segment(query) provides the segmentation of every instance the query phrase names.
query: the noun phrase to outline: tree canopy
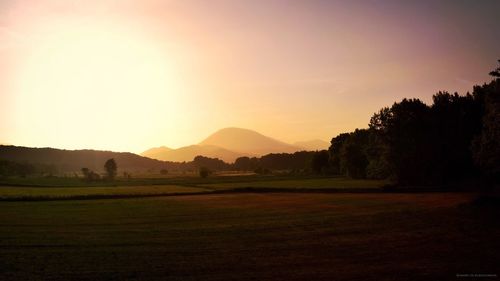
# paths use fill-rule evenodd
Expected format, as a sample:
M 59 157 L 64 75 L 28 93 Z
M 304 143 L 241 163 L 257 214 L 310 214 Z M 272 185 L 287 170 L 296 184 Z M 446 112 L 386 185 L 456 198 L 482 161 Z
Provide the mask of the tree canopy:
M 333 138 L 329 149 L 332 171 L 355 178 L 391 178 L 401 184 L 446 184 L 470 178 L 476 178 L 481 175 L 492 181 L 498 181 L 500 170 L 500 81 L 499 68 L 489 73 L 495 78 L 490 83 L 474 87 L 472 92 L 461 96 L 457 93 L 439 92 L 433 96 L 433 104 L 427 105 L 418 99 L 405 99 L 381 110 L 373 115 L 369 123 L 369 128 L 341 134 Z
M 112 158 L 106 161 L 104 166 L 107 176 L 108 179 L 114 179 L 117 173 L 117 165 L 114 159 Z

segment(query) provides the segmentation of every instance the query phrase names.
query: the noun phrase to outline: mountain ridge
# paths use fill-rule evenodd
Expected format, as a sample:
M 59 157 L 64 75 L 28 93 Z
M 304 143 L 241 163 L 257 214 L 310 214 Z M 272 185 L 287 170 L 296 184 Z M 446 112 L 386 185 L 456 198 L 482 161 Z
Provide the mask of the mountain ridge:
M 232 151 L 249 154 L 262 155 L 270 153 L 292 153 L 301 149 L 297 147 L 264 135 L 258 132 L 252 130 L 234 127 L 229 127 L 218 130 L 199 143 L 202 145 L 216 145 Z
M 140 155 L 155 159 L 166 161 L 183 162 L 188 161 L 192 161 L 196 156 L 201 155 L 207 157 L 214 158 L 218 158 L 226 162 L 230 163 L 235 161 L 238 157 L 247 156 L 254 156 L 249 154 L 235 152 L 218 146 L 212 145 L 198 145 L 193 145 L 185 146 L 177 149 L 173 149 L 166 147 L 158 147 L 149 149 L 141 153 Z
M 85 167 L 97 171 L 103 171 L 104 162 L 110 158 L 114 158 L 118 164 L 121 171 L 138 172 L 144 172 L 152 169 L 159 170 L 167 167 L 167 162 L 142 156 L 129 152 L 117 152 L 86 149 L 76 150 L 69 150 L 45 147 L 41 148 L 37 148 L 8 145 L 0 145 L 0 159 L 5 160 L 23 163 L 44 164 L 56 165 L 60 172 L 79 172 L 81 168 Z
M 228 127 L 219 130 L 211 134 L 206 138 L 197 144 L 173 149 L 164 146 L 149 149 L 141 153 L 140 155 L 160 160 L 169 161 L 192 161 L 195 156 L 200 155 L 212 158 L 218 158 L 229 163 L 233 162 L 239 157 L 245 156 L 252 157 L 257 157 L 272 153 L 292 153 L 304 150 L 316 150 L 327 149 L 329 145 L 327 142 L 319 140 L 296 142 L 303 145 L 290 144 L 262 134 L 253 130 L 235 127 Z

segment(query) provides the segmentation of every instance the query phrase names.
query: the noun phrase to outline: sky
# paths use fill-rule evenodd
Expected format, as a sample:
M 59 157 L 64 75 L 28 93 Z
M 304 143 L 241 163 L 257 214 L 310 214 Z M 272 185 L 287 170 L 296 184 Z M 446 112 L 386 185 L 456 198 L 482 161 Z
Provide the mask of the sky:
M 197 143 L 217 130 L 226 127 L 248 128 L 286 142 L 320 139 L 327 141 L 340 133 L 366 127 L 373 113 L 404 98 L 419 98 L 430 104 L 433 94 L 441 90 L 463 93 L 471 90 L 473 85 L 490 81 L 489 72 L 500 58 L 500 1 L 319 1 L 233 0 L 221 1 L 97 0 L 51 0 L 41 1 L 1 0 L 0 5 L 0 143 L 25 146 L 141 152 L 149 148 L 163 145 L 174 148 Z

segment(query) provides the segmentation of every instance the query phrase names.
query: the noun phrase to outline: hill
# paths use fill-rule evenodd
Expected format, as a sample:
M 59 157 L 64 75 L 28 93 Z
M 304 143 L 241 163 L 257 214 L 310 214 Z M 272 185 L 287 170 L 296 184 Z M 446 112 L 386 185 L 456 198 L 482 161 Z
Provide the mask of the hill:
M 191 145 L 176 149 L 172 149 L 165 147 L 152 148 L 140 154 L 154 159 L 169 161 L 181 162 L 188 161 L 192 161 L 196 156 L 201 155 L 207 157 L 214 158 L 218 158 L 226 162 L 230 163 L 235 161 L 237 157 L 246 156 L 251 156 L 242 153 L 238 153 L 218 146 L 212 145 Z
M 167 167 L 169 163 L 137 155 L 132 153 L 126 152 L 99 151 L 95 150 L 66 150 L 50 148 L 35 148 L 0 145 L 0 160 L 5 160 L 23 163 L 54 165 L 59 173 L 79 172 L 83 166 L 96 171 L 103 171 L 103 165 L 107 159 L 114 158 L 118 165 L 119 171 L 138 172 L 143 172 L 151 170 L 159 170 Z
M 140 155 L 146 157 L 159 160 L 166 160 L 162 158 L 164 154 L 174 150 L 165 146 L 159 146 L 161 147 L 157 147 L 151 148 L 141 153 Z
M 171 149 L 163 146 L 146 150 L 140 155 L 160 160 L 181 162 L 186 161 L 192 161 L 194 157 L 200 155 L 212 158 L 218 158 L 226 162 L 231 163 L 235 161 L 238 157 L 247 156 L 251 157 L 256 156 L 262 156 L 271 153 L 292 153 L 309 148 L 291 145 L 263 135 L 250 129 L 234 128 L 224 128 L 214 133 L 198 144 L 183 147 L 176 149 Z M 327 148 L 327 145 L 321 149 Z M 311 150 L 318 150 L 316 148 Z
M 271 153 L 292 153 L 300 150 L 300 148 L 272 138 L 263 135 L 257 132 L 251 130 L 231 127 L 222 129 L 214 133 L 200 143 L 200 145 L 212 145 L 225 148 L 225 149 L 244 154 L 253 155 L 257 155 L 259 156 Z

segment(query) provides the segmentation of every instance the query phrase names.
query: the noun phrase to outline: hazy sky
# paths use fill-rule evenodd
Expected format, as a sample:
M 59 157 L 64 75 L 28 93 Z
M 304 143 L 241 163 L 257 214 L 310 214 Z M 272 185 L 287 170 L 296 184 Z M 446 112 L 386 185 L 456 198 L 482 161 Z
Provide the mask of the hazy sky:
M 270 0 L 226 1 L 165 1 L 153 0 L 131 1 L 81 0 L 15 1 L 1 0 L 0 8 L 0 142 L 26 146 L 47 146 L 72 149 L 89 148 L 139 152 L 151 147 L 162 145 L 177 147 L 196 143 L 218 129 L 231 126 L 249 128 L 287 142 L 320 138 L 328 141 L 336 134 L 367 126 L 370 116 L 381 108 L 405 97 L 417 97 L 427 102 L 439 90 L 466 92 L 475 84 L 489 81 L 488 73 L 500 58 L 500 1 L 274 1 Z

